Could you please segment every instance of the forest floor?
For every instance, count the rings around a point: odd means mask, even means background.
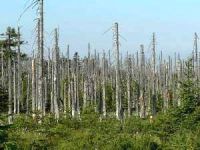
[[[46,149],[56,149],[63,150],[61,149],[72,150],[114,150],[112,149],[121,150],[148,150],[165,149],[178,150],[187,149],[196,150],[200,149],[200,109],[198,106],[193,112],[186,114],[183,110],[175,109],[163,114],[158,115],[150,121],[149,119],[142,119],[134,117],[120,121],[112,118],[108,118],[100,120],[98,115],[93,112],[81,115],[81,120],[76,119],[72,119],[69,117],[62,118],[57,122],[50,116],[43,118],[42,123],[38,124],[37,120],[33,120],[30,116],[21,115],[15,116],[13,125],[5,125],[6,117],[1,114],[0,121],[0,149],[39,149],[37,150]]]

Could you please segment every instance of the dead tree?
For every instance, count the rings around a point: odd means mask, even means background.
[[[128,111],[128,117],[132,116],[131,115],[132,102],[131,91],[131,82],[132,82],[131,78],[132,66],[131,58],[127,53],[127,97]]]
[[[122,117],[121,99],[120,80],[120,72],[119,68],[120,70],[119,66],[120,68],[119,52],[119,34],[118,23],[115,23],[114,26],[113,31],[114,29],[113,34],[113,42],[115,43],[113,43],[115,54],[115,58],[116,56],[115,60],[116,64],[115,65],[115,72],[116,88],[116,96],[115,94],[116,98],[115,96],[116,100],[116,118],[120,120]]]
[[[102,87],[103,91],[102,102],[102,108],[103,116],[106,117],[106,72],[105,57],[105,52],[103,52],[102,67]]]
[[[145,79],[146,81],[145,74],[145,58],[144,51],[144,47],[145,46],[141,45],[140,61],[140,99],[139,97],[140,105],[140,116],[141,118],[145,118],[146,116],[146,111],[145,96]]]
[[[36,73],[35,60],[34,55],[33,53],[32,64],[32,110],[33,118],[35,116],[36,108]]]
[[[45,77],[44,80],[44,97],[43,110],[43,116],[47,115],[46,114],[46,107],[48,99],[48,86],[47,77]]]
[[[4,49],[5,48],[1,47],[1,83],[3,88],[5,84],[5,74],[4,71],[5,73],[4,68]]]
[[[155,41],[156,43],[155,38],[155,33],[153,33],[153,37],[152,42],[153,43],[152,48],[152,59],[153,73],[153,78],[152,82],[153,80],[152,91],[153,91],[152,94],[152,115],[154,116],[156,113],[156,45]]]
[[[13,102],[14,108],[13,113],[16,114],[17,112],[17,100],[16,87],[16,64],[14,59],[13,64],[13,68],[14,66],[13,71],[13,94],[14,104]]]
[[[80,118],[80,112],[79,97],[79,58],[78,53],[75,53],[73,63],[73,69],[72,76],[73,80],[72,78],[71,83],[72,101],[72,116],[73,118],[77,117],[75,118]]]
[[[39,36],[38,34],[39,43],[38,56],[39,54],[38,61],[38,88],[37,86],[38,90],[38,110],[40,113],[40,117],[42,116],[43,108],[44,94],[43,95],[44,90],[43,79],[44,81],[43,72],[43,61],[44,55],[43,57],[44,49],[44,15],[43,11],[44,7],[43,8],[44,0],[40,0],[39,3]]]
[[[68,108],[70,112],[71,110],[71,98],[72,100],[71,95],[71,86],[70,85],[72,84],[70,83],[71,81],[70,65],[70,55],[69,57],[70,53],[70,48],[68,44],[67,51],[67,74],[68,78],[67,76],[68,82]]]
[[[20,108],[21,94],[21,45],[20,47],[21,43],[20,45],[21,40],[20,29],[18,26],[18,43],[17,45],[18,47],[17,51],[18,49],[17,54],[17,59],[18,67],[17,65],[18,70],[17,75],[17,111],[18,115],[20,112]]]
[[[27,91],[26,95],[27,93],[26,102],[26,113],[28,116],[29,112],[29,105],[30,91],[30,76],[28,72],[27,79]]]
[[[179,95],[179,91],[178,90],[179,90],[181,85],[180,84],[181,78],[182,80],[182,74],[181,76],[182,72],[182,64],[183,64],[180,57],[180,54],[178,54],[177,63],[177,81],[178,79],[177,87],[177,92],[176,90],[177,95]],[[177,105],[180,106],[181,106],[181,100],[179,96],[177,99]]]
[[[7,33],[8,37],[8,56],[9,54],[8,59],[8,95],[9,93],[8,98],[8,124],[12,124],[13,123],[12,108],[12,65],[11,67],[12,61],[11,46],[11,35],[10,31],[6,31],[9,33]]]
[[[59,64],[58,66],[59,57],[59,53],[58,40],[58,36],[57,29],[55,29],[55,45],[53,53],[53,71],[54,69],[53,76],[53,92],[54,90],[53,101],[54,109],[55,119],[57,119],[58,121],[59,117],[59,111],[58,104],[59,96],[58,92],[59,94],[58,83],[59,81],[58,76],[58,72]]]

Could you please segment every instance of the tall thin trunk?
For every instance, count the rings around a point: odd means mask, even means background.
[[[43,94],[44,90],[43,79],[44,81],[43,74],[43,61],[44,45],[44,17],[43,8],[44,0],[40,0],[39,3],[40,16],[39,23],[39,33],[38,37],[39,41],[39,47],[38,52],[39,52],[38,69],[38,110],[40,113],[40,117],[42,117],[43,107],[44,96]]]
[[[17,80],[18,84],[17,85],[17,111],[18,115],[20,112],[20,108],[21,94],[21,83],[22,85],[21,80],[21,48],[20,44],[21,38],[19,37],[21,37],[20,33],[20,29],[18,26],[18,45],[17,60],[18,65],[17,68],[18,66]]]
[[[103,80],[102,84],[103,92],[102,107],[103,115],[105,118],[106,114],[106,77],[105,62],[105,51],[103,54],[103,59],[102,63],[103,67],[102,72],[103,70],[103,77],[102,75]]]
[[[68,99],[68,106],[69,112],[71,109],[71,90],[70,86],[71,88],[70,84],[71,85],[70,81],[71,83],[70,69],[70,55],[69,57],[70,53],[70,48],[68,44],[67,49],[67,77],[68,81],[67,79],[68,83],[68,92],[67,90],[68,97],[67,95]]]
[[[46,113],[46,108],[48,97],[48,86],[47,79],[45,76],[44,81],[44,99],[43,110],[43,114],[45,117]]]
[[[5,49],[1,48],[1,83],[4,88],[5,81],[5,77],[4,68],[4,50]]]
[[[27,79],[27,91],[26,104],[26,113],[28,116],[29,112],[29,105],[30,91],[30,76],[28,72]]]
[[[136,88],[137,88],[136,91],[136,115],[139,116],[140,116],[139,112],[140,114],[139,104],[140,98],[139,100],[140,96],[140,76],[139,61],[139,55],[137,51],[136,56],[136,67],[137,71],[136,78],[137,83]]]
[[[13,71],[13,95],[14,101],[13,106],[14,104],[14,109],[13,113],[16,114],[17,112],[17,100],[16,87],[16,64],[14,60],[14,62],[13,65],[14,63],[13,68],[14,66]]]
[[[132,104],[131,101],[131,72],[132,70],[131,66],[132,68],[131,59],[127,54],[127,62],[128,60],[127,67],[127,97],[128,111],[128,117],[132,116],[131,115],[131,108]]]
[[[36,76],[35,63],[35,59],[33,55],[32,62],[32,108],[33,118],[35,116],[36,106]]]
[[[12,62],[11,58],[12,60],[11,55],[11,50],[10,45],[11,45],[10,41],[11,43],[10,39],[11,41],[10,37],[11,39],[10,35],[11,36],[9,32],[8,35],[9,33],[8,37],[9,35],[8,39],[9,43],[8,44],[8,50],[9,54],[8,61],[8,95],[9,93],[8,98],[8,124],[12,124],[13,123],[12,110],[12,75],[11,60]]]
[[[121,101],[120,85],[120,73],[119,66],[120,68],[119,52],[119,34],[118,23],[115,23],[114,26],[113,41],[114,39],[114,46],[116,57],[115,62],[116,60],[115,70],[116,76],[115,74],[116,78],[116,96],[115,94],[116,98],[116,118],[120,120],[122,117]]]
[[[73,73],[72,72],[72,76],[73,80],[72,78],[70,85],[71,83],[70,88],[70,92],[72,93],[71,98],[71,102],[72,100],[71,105],[72,105],[71,108],[71,112],[73,119],[75,116],[76,108],[75,107],[76,103],[75,98],[75,91],[76,93],[74,86],[74,80],[75,76],[74,78],[75,74]]]
[[[80,109],[79,96],[79,60],[78,58],[76,65],[76,69],[77,67],[76,72],[76,79],[75,77],[76,81],[75,83],[76,85],[76,107],[77,117],[80,118]]]
[[[67,84],[68,83],[64,82],[64,115],[66,115],[67,111]]]
[[[55,119],[59,120],[57,119],[59,119],[59,115],[58,100],[59,96],[58,91],[59,93],[58,88],[58,81],[59,83],[58,79],[59,81],[58,76],[58,69],[59,65],[58,64],[59,58],[59,54],[58,50],[59,52],[58,43],[58,36],[57,29],[55,29],[55,46],[54,51],[53,64],[54,74],[53,72],[54,88],[54,99],[53,97],[54,109]]]
[[[181,81],[182,77],[181,79],[181,74],[182,70],[181,72],[182,68],[182,63],[179,53],[178,55],[178,59],[177,62],[178,60],[177,65],[177,80],[180,81]],[[178,106],[181,106],[181,100],[178,96],[177,102]],[[181,85],[180,86],[180,82],[178,82],[177,85],[177,94],[179,94],[178,91],[179,90]]]
[[[152,62],[153,66],[152,64],[153,68],[153,81],[152,79],[153,83],[152,88],[153,86],[152,92],[153,90],[152,97],[152,115],[155,116],[156,112],[156,45],[155,41],[156,43],[155,38],[155,33],[153,33],[153,37],[152,44],[153,42],[152,51]]]
[[[146,114],[146,110],[145,99],[145,79],[146,81],[145,76],[145,60],[144,51],[144,47],[145,46],[141,45],[141,52],[140,67],[140,77],[141,75],[140,80],[140,116],[141,118],[145,118]]]

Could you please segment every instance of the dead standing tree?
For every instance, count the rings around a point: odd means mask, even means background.
[[[106,117],[106,65],[105,58],[106,60],[105,56],[105,52],[103,52],[102,65],[102,87],[103,91],[102,102],[102,109],[101,109],[103,113],[103,116]]]
[[[152,90],[153,88],[152,92],[153,90],[152,95],[152,115],[154,116],[156,113],[156,44],[155,33],[153,33],[152,46],[152,64],[153,74],[153,78],[152,82],[153,80],[152,87],[153,87]]]
[[[80,118],[80,112],[79,97],[79,72],[80,68],[79,63],[79,58],[78,53],[75,53],[73,63],[72,75],[71,86],[72,102],[72,117],[75,118]]]
[[[53,92],[54,92],[53,96],[53,100],[55,119],[58,120],[59,118],[59,108],[58,104],[59,96],[59,86],[58,88],[59,84],[58,85],[59,81],[58,76],[59,60],[59,54],[58,39],[58,35],[57,31],[58,32],[56,28],[55,31],[55,44],[53,54],[53,71],[54,69],[53,74]]]
[[[40,20],[39,27],[39,33],[38,37],[39,41],[38,58],[38,87],[37,86],[38,90],[38,98],[37,96],[38,100],[37,99],[38,103],[38,110],[40,114],[40,117],[42,117],[43,107],[44,95],[43,91],[44,93],[44,87],[43,83],[44,77],[43,67],[44,51],[44,11],[43,13],[44,5],[44,0],[39,0],[39,22]]]
[[[12,65],[11,67],[12,63],[12,59],[11,48],[11,31],[8,29],[7,33],[8,37],[8,46],[7,44],[8,48],[8,91],[9,95],[8,99],[9,97],[8,102],[8,124],[12,124],[13,123],[12,108]]]
[[[141,118],[145,118],[146,116],[146,108],[145,93],[146,95],[145,90],[145,85],[146,87],[145,82],[146,78],[145,77],[145,59],[144,50],[144,46],[142,45],[139,47],[141,48],[140,59],[140,96],[139,100],[140,104],[140,116]]]
[[[115,63],[116,61],[115,68],[115,72],[116,88],[116,93],[115,91],[116,95],[115,94],[116,101],[116,118],[120,120],[121,120],[122,116],[122,108],[121,104],[122,106],[121,100],[120,79],[120,67],[119,52],[119,30],[118,23],[115,23],[113,29],[113,42],[115,43],[113,43],[115,55]]]
[[[131,95],[132,97],[131,92],[131,84],[132,82],[131,77],[132,73],[131,75],[132,70],[132,66],[131,55],[130,57],[127,53],[127,97],[128,111],[128,117],[132,116],[131,115],[132,102],[132,98]]]
[[[20,29],[18,26],[18,37],[17,35],[18,39],[18,42],[17,47],[18,45],[17,52],[17,65],[18,63],[17,67],[18,69],[17,76],[17,112],[19,115],[20,109],[21,94],[21,40],[20,36],[21,38]]]

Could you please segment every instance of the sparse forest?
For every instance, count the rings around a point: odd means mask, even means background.
[[[44,0],[35,0],[31,6],[38,7],[38,14],[36,28],[36,34],[37,40],[33,50],[32,56],[24,53],[23,46],[26,42],[22,40],[22,36],[20,27],[15,28],[9,27],[4,31],[0,31],[0,40],[0,149],[14,150],[17,149],[39,149],[100,150],[112,150],[116,149],[123,150],[159,150],[163,149],[178,150],[196,150],[200,149],[200,53],[198,50],[199,39],[197,33],[194,34],[194,46],[191,51],[191,55],[184,59],[177,53],[167,57],[163,56],[162,51],[158,51],[156,45],[157,42],[156,33],[152,33],[151,48],[151,55],[146,56],[144,45],[140,45],[137,52],[127,53],[126,57],[122,57],[120,49],[120,26],[117,22],[112,25],[113,38],[113,49],[100,52],[92,48],[90,43],[86,44],[88,51],[87,56],[81,57],[78,51],[70,58],[70,44],[66,45],[66,49],[61,49],[59,45],[59,30],[55,27],[53,36],[54,40],[50,48],[45,47],[44,42]]]

